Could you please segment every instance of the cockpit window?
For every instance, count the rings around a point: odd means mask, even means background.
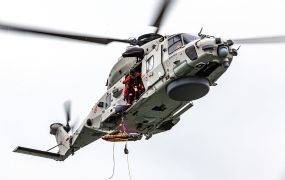
[[[181,40],[181,36],[179,33],[179,35],[172,37],[168,39],[168,50],[169,54],[171,54],[175,51],[183,46],[182,39]]]
[[[200,37],[189,34],[182,34],[182,36],[184,44],[185,45],[195,40],[200,39],[198,38]]]

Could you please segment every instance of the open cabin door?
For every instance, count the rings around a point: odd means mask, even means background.
[[[142,62],[142,80],[146,89],[147,89],[157,82],[157,81],[165,75],[165,71],[164,68],[162,64],[163,60],[163,55],[162,46],[158,46],[146,56]]]

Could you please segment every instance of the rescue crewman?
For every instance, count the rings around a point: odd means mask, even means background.
[[[124,95],[124,100],[126,100],[129,105],[133,105],[132,104],[134,100],[138,100],[140,95],[144,92],[145,89],[143,84],[142,81],[141,77],[141,73],[137,72],[133,69],[130,69],[129,74],[126,76],[124,82],[123,80],[123,84],[125,84]]]

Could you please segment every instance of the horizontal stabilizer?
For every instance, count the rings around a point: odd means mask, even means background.
[[[52,153],[47,151],[43,151],[34,149],[27,148],[25,147],[21,147],[20,146],[16,147],[13,151],[14,152],[30,155],[41,157],[53,159],[58,161],[62,161],[64,160],[64,156],[61,155],[56,153]]]

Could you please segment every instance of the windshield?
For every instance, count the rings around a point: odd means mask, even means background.
[[[184,44],[185,45],[195,40],[200,39],[198,38],[200,37],[189,34],[182,34],[182,36]]]

